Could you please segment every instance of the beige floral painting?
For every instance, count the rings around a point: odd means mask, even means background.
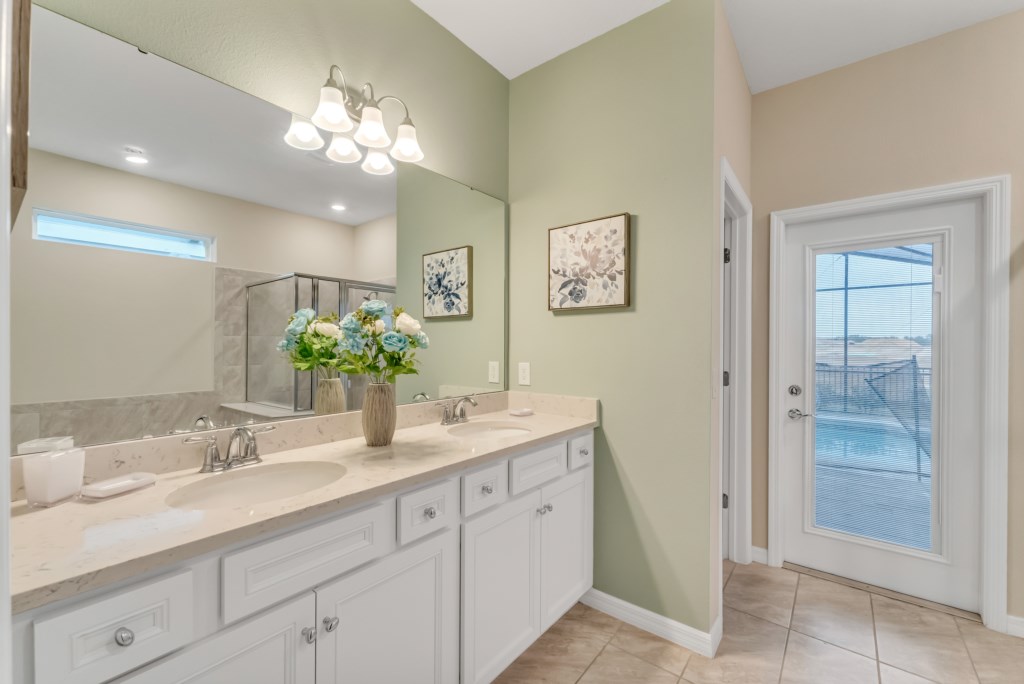
[[[621,214],[549,230],[549,310],[564,310],[629,306],[629,235],[630,229],[629,214]]]

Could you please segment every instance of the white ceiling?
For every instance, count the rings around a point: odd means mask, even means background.
[[[46,10],[35,5],[32,19],[30,105],[30,144],[34,148],[218,194],[355,226],[396,211],[396,175],[372,176],[355,165],[334,164],[318,153],[305,152],[288,147],[281,138],[290,124],[290,112],[225,85]],[[151,163],[141,167],[124,162],[124,146],[143,148]],[[335,212],[329,207],[335,202],[346,206],[346,212]]]
[[[513,78],[633,19],[663,4],[669,0],[411,0],[418,6],[509,79]]]
[[[1024,0],[724,0],[725,8],[751,91],[756,93],[792,82],[876,55],[1024,8]]]

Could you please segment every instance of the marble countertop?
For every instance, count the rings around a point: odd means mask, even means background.
[[[431,424],[397,430],[391,447],[369,448],[361,437],[274,453],[263,457],[265,464],[305,461],[335,462],[348,468],[345,476],[323,487],[296,496],[245,507],[210,510],[182,510],[167,505],[165,497],[182,486],[219,474],[200,475],[193,469],[160,475],[153,486],[101,502],[74,501],[48,509],[27,510],[23,501],[13,507],[11,525],[11,588],[13,613],[19,613],[186,560],[240,542],[363,504],[382,496],[435,480],[542,442],[554,440],[597,426],[597,420],[539,413],[525,418],[512,418],[505,411],[471,417],[472,422],[484,420],[514,420],[532,428],[523,436],[491,441],[470,441],[450,436],[444,426]]]

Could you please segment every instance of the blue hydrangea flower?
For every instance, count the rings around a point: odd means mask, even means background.
[[[280,341],[277,345],[277,350],[283,352],[291,351],[296,347],[297,341],[295,337],[289,335],[284,339]]]
[[[349,313],[344,317],[340,323],[340,327],[343,332],[348,335],[360,335],[362,332],[362,324],[357,320],[353,314]]]
[[[362,354],[367,344],[367,340],[365,336],[358,334],[351,335],[349,334],[345,334],[338,340],[337,349],[344,351],[348,351],[354,354]]]
[[[297,318],[304,318],[307,324],[313,321],[316,317],[316,313],[313,309],[309,308],[304,308],[296,311],[295,316]]]
[[[385,351],[392,352],[405,352],[409,347],[409,339],[403,334],[393,331],[385,332],[381,337],[381,344]]]
[[[290,337],[296,337],[305,331],[309,322],[306,318],[297,315],[288,325],[286,329],[286,334]]]
[[[361,310],[366,313],[371,315],[383,317],[390,315],[390,306],[384,300],[372,299],[364,302],[360,307]]]
[[[429,339],[425,332],[420,332],[415,336],[415,340],[418,347],[422,349],[427,349],[429,346]]]

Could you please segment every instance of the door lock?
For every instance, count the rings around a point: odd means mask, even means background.
[[[789,395],[796,397],[802,395],[802,388],[798,385],[793,384],[789,386],[787,391]]]

